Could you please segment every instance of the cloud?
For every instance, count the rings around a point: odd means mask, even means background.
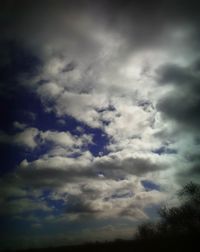
[[[14,215],[23,213],[30,212],[37,210],[48,212],[51,211],[51,208],[47,206],[44,202],[40,202],[36,200],[36,201],[28,199],[15,199],[17,200],[12,200],[4,202],[1,204],[1,208],[0,215]]]
[[[82,121],[93,127],[97,127],[101,126],[101,121],[99,117],[99,112],[98,114],[97,109],[101,109],[107,107],[108,103],[104,97],[100,95],[96,94],[77,94],[69,92],[64,92],[57,101],[56,106],[55,104],[55,109],[59,116],[60,115],[68,115],[72,116],[80,121]]]
[[[81,147],[86,146],[89,144],[93,144],[92,139],[92,135],[84,134],[78,137],[79,136],[73,136],[70,132],[66,131],[67,132],[61,131],[53,131],[49,130],[45,131],[42,131],[36,128],[21,128],[21,123],[20,126],[21,132],[12,135],[4,132],[0,132],[0,142],[6,144],[17,145],[23,147],[23,146],[32,149],[38,148],[45,144],[50,143],[52,144],[52,153],[61,150],[61,154],[62,152],[62,148],[64,148],[66,154],[70,152],[72,153],[77,150],[78,151]],[[56,149],[58,146],[60,149]]]
[[[62,88],[58,86],[54,83],[47,83],[45,84],[44,84],[38,87],[37,91],[40,96],[43,97],[48,97],[48,100],[51,100],[53,96],[55,98],[61,94],[63,90]]]
[[[149,159],[139,158],[133,158],[121,159],[121,160],[117,157],[114,158],[104,157],[94,159],[90,153],[82,153],[80,157],[73,158],[58,156],[48,157],[41,158],[31,162],[29,162],[26,160],[22,161],[20,165],[17,173],[20,180],[22,180],[22,184],[26,184],[35,188],[62,188],[67,183],[73,182],[74,183],[84,183],[87,179],[91,180],[94,179],[100,186],[101,182],[99,181],[106,179],[116,180],[123,179],[128,179],[130,175],[139,176],[143,176],[148,174],[152,174],[156,172],[159,172],[167,168],[167,164],[159,164]],[[100,173],[103,176],[99,176]]]
[[[28,147],[28,148],[33,149],[37,146],[36,137],[37,136],[39,132],[38,129],[34,128],[26,128],[25,130],[14,135],[9,135],[4,132],[0,132],[0,141],[1,143],[10,144],[16,144],[16,145]]]
[[[158,103],[157,108],[166,116],[170,119],[174,120],[178,123],[182,124],[183,126],[190,127],[197,129],[199,124],[199,115],[200,111],[199,110],[200,101],[199,96],[200,98],[199,77],[199,71],[194,68],[195,62],[184,68],[183,66],[170,64],[160,67],[158,73],[160,77],[159,84],[167,84],[173,86],[173,90],[164,96]]]
[[[70,196],[70,194],[67,198],[66,211],[68,215],[68,213],[79,214],[87,214],[89,215],[97,213],[100,211],[97,207],[96,210],[94,204],[93,205],[88,201],[84,198],[84,199],[79,196]]]
[[[65,215],[61,218],[67,222],[87,218],[99,219],[104,218],[128,218],[138,220],[143,219],[148,217],[144,210],[148,205],[161,202],[167,196],[162,192],[150,191],[146,192],[139,177],[142,174],[146,174],[147,170],[141,170],[146,162],[147,166],[145,169],[149,169],[150,173],[159,167],[155,167],[146,160],[135,159],[131,160],[123,160],[118,164],[119,160],[115,160],[116,163],[112,162],[98,161],[93,163],[91,157],[82,155],[84,156],[75,159],[63,157],[54,157],[46,159],[40,159],[35,161],[29,162],[25,160],[21,163],[13,179],[9,174],[2,186],[3,193],[2,198],[3,206],[11,205],[16,206],[7,214],[16,215],[25,212],[30,212],[40,208],[43,211],[49,211],[45,206],[49,201],[54,202],[61,200],[63,201],[63,209],[65,209]],[[59,222],[59,218],[55,216],[50,220],[53,224]],[[47,189],[51,192],[48,195],[42,196]],[[16,199],[8,199],[15,194]],[[105,175],[99,178],[100,171]],[[31,204],[35,204],[35,208],[31,208]],[[35,198],[33,202],[29,197]],[[25,190],[28,186],[29,190]],[[39,202],[43,202],[42,206]]]
[[[36,160],[32,162],[28,162],[27,160],[22,161],[20,165],[19,175],[23,182],[30,186],[38,188],[53,187],[62,187],[65,183],[76,180],[80,180],[83,177],[87,177],[87,176],[91,177],[95,176],[95,172],[87,168],[90,164],[91,155],[84,155],[84,153],[80,157],[75,159],[71,158],[58,156],[40,159]]]
[[[155,163],[149,159],[146,158],[132,157],[120,159],[119,157],[107,158],[109,157],[97,158],[95,164],[94,164],[97,170],[98,170],[104,174],[104,176],[112,178],[118,178],[129,175],[130,174],[138,176],[149,173],[157,171],[164,169],[165,166],[162,167],[162,166],[158,164],[158,162]]]
[[[16,120],[13,124],[15,128],[22,130],[25,128],[26,128],[27,125],[23,123],[21,123],[17,121]]]
[[[92,137],[91,135],[83,134],[80,136],[74,136],[69,132],[48,131],[43,132],[41,130],[40,135],[41,141],[48,142],[48,141],[53,143],[56,145],[67,148],[76,148],[80,147],[79,148],[84,145],[92,144]]]
[[[68,215],[75,214],[76,218],[86,218],[89,216],[94,219],[109,218],[116,218],[120,217],[126,219],[126,218],[134,220],[147,219],[148,217],[143,209],[148,205],[156,203],[160,203],[166,196],[164,193],[152,191],[153,192],[143,192],[143,188],[138,184],[134,186],[133,181],[114,181],[110,180],[98,181],[97,179],[95,183],[91,183],[89,182],[83,186],[81,186],[81,190],[77,195],[70,194],[66,196],[66,222]]]

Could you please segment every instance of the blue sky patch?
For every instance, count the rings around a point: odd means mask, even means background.
[[[154,150],[151,152],[158,154],[158,155],[171,154],[177,154],[177,150],[172,148],[169,148],[165,146],[161,146],[161,147]]]
[[[155,190],[160,191],[160,186],[149,180],[142,180],[141,182],[144,188],[148,191]]]

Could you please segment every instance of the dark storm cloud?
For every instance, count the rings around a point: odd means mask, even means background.
[[[188,97],[187,95],[179,96],[178,94],[174,94],[164,98],[158,105],[158,109],[164,113],[167,117],[176,121],[183,124],[183,126],[191,126],[195,128],[199,128],[200,122],[199,113],[200,115],[200,100],[193,97]]]
[[[171,85],[175,88],[170,92],[163,98],[158,102],[157,109],[159,110],[170,119],[172,119],[180,123],[184,126],[198,129],[200,124],[200,77],[198,68],[196,66],[196,62],[189,65],[191,66],[184,67],[177,65],[172,64],[168,64],[159,68],[158,72],[159,78],[158,83],[161,85],[165,84]]]
[[[195,91],[199,91],[200,89],[199,81],[200,79],[199,74],[198,63],[199,61],[197,60],[189,66],[185,67],[180,66],[176,64],[167,64],[161,67],[157,70],[159,77],[158,81],[163,84],[170,84],[178,87],[187,89],[187,87],[189,92],[191,88]]]
[[[78,21],[81,14],[89,12],[89,5],[88,1],[65,1],[63,0],[59,1],[45,0],[41,2],[30,0],[27,1],[23,0],[22,1],[10,0],[12,1],[0,2],[0,16],[1,24],[0,28],[1,34],[1,40],[7,43],[11,41],[14,41],[18,43],[23,47],[29,48],[32,52],[34,54],[43,59],[45,49],[51,46],[50,50],[53,54],[60,50],[55,45],[61,41],[68,39],[76,41],[76,46],[84,48],[85,47],[95,47],[90,41],[85,38],[85,34],[80,32],[74,27],[74,23]]]
[[[172,64],[168,64],[166,65],[161,67],[158,71],[158,73],[160,77],[159,81],[164,84],[170,84],[182,86],[187,85],[191,82],[193,83],[194,81],[194,77],[191,72],[189,72],[187,68],[182,67],[178,65]]]
[[[123,34],[126,38],[129,45],[134,49],[142,47],[158,46],[160,41],[165,37],[165,33],[171,26],[183,24],[191,24],[195,30],[193,41],[189,42],[198,47],[199,27],[198,1],[179,0],[175,1],[162,1],[157,0],[149,1],[132,1],[128,0],[124,1],[121,0],[117,1],[91,1],[87,0],[67,1],[58,1],[46,0],[41,2],[33,1],[18,1],[14,0],[1,3],[1,10],[0,14],[2,23],[1,28],[1,33],[5,39],[10,39],[19,40],[32,45],[36,45],[37,50],[41,49],[41,42],[52,40],[59,40],[60,36],[67,38],[73,37],[77,38],[77,43],[81,42],[80,46],[84,47],[87,46],[84,41],[84,34],[77,33],[74,25],[83,12],[89,17],[93,17],[96,22],[100,22],[106,26]]]
[[[187,42],[194,47],[198,47],[198,38],[200,34],[199,29],[199,22],[200,22],[198,10],[199,5],[198,1],[180,0],[175,1],[171,0],[167,1],[168,0],[138,1],[140,0],[133,1],[129,0],[125,1],[121,0],[116,1],[101,1],[101,9],[104,18],[107,25],[121,33],[126,37],[127,43],[133,51],[135,50],[152,47],[159,47],[161,43],[166,43],[166,33],[170,30],[177,26],[192,26],[194,30],[194,37]]]
[[[183,153],[183,157],[185,158],[186,167],[184,166],[180,171],[176,172],[175,179],[179,184],[183,184],[187,183],[189,179],[198,183],[200,177],[199,173],[200,169],[200,160],[199,143],[198,141],[199,137],[200,115],[200,78],[199,63],[199,59],[196,59],[195,61],[186,66],[182,66],[177,64],[167,64],[159,68],[157,72],[158,74],[158,82],[160,86],[169,85],[172,87],[172,91],[168,92],[157,104],[157,109],[164,115],[165,119],[175,121],[178,126],[178,134],[182,132],[184,138],[185,133],[190,136],[193,142],[193,149],[189,146],[183,146],[185,149]]]
[[[189,135],[192,140],[194,146],[191,148],[190,144],[187,145],[187,139],[185,143],[182,143],[187,146],[181,146],[181,148],[185,149],[182,154],[185,159],[185,163],[182,168],[175,173],[175,179],[178,184],[183,185],[189,181],[193,181],[199,184],[200,174],[200,154],[198,140],[199,136],[200,116],[200,85],[199,70],[196,63],[186,67],[184,67],[170,64],[162,68],[159,73],[161,78],[159,84],[162,85],[172,85],[173,91],[170,92],[163,98],[158,102],[157,109],[164,115],[165,119],[175,121],[177,124],[177,135],[182,133],[182,139],[186,134]]]

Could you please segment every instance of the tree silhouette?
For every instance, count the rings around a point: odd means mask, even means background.
[[[159,210],[159,214],[162,219],[157,223],[146,223],[139,226],[137,234],[135,239],[142,240],[140,239],[146,240],[159,239],[163,238],[168,239],[166,238],[185,237],[200,237],[200,185],[190,182],[183,187],[178,193],[178,197],[179,197],[182,203],[178,206],[169,208],[165,206]]]

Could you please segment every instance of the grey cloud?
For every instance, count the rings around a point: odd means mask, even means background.
[[[60,187],[64,185],[64,184],[68,182],[80,180],[80,178],[87,177],[91,176],[90,172],[86,171],[82,172],[75,169],[77,167],[72,167],[75,168],[70,170],[70,169],[66,171],[57,169],[55,168],[50,168],[46,167],[43,169],[37,169],[39,170],[32,169],[26,170],[21,170],[19,173],[20,178],[22,182],[34,188],[39,188],[48,187],[52,188],[56,187]]]
[[[200,164],[200,156],[198,152],[196,153],[186,153],[185,156],[186,160],[190,162],[199,162]],[[199,147],[198,143],[195,147],[196,147],[197,150]]]
[[[190,181],[192,181],[196,183],[199,183],[200,179],[200,162],[196,163],[188,165],[188,168],[178,172],[175,175],[176,180],[179,184],[183,185],[187,183],[188,183],[188,179],[189,177]]]
[[[131,48],[141,49],[145,48],[154,47],[159,47],[160,44],[168,42],[166,35],[171,28],[178,26],[192,27],[195,31],[192,39],[188,41],[180,42],[185,43],[195,48],[199,46],[198,43],[198,38],[200,33],[199,29],[199,25],[200,21],[198,13],[199,3],[195,0],[190,1],[188,0],[179,0],[175,1],[171,0],[167,1],[161,1],[157,0],[153,1],[125,1],[121,0],[119,1],[108,1],[106,8],[108,6],[107,15],[111,17],[108,19],[108,24],[112,27],[117,28],[123,35],[127,37],[127,41]]]
[[[49,212],[52,211],[47,204],[47,197],[51,200],[57,200],[62,199],[64,203],[64,209],[67,219],[62,221],[80,220],[87,218],[117,218],[129,218],[137,220],[147,218],[143,210],[144,207],[152,202],[160,201],[161,194],[157,196],[152,194],[152,192],[144,192],[144,188],[142,187],[138,177],[134,180],[129,179],[125,180],[116,180],[115,168],[111,167],[113,175],[109,177],[99,178],[96,174],[96,168],[94,164],[81,171],[80,167],[72,166],[68,171],[44,167],[31,166],[31,162],[29,167],[21,167],[12,178],[8,176],[4,183],[3,189],[10,190],[10,194],[7,195],[3,194],[2,201],[2,209],[6,209],[7,205],[13,209],[6,214],[13,215],[30,212],[36,210],[41,210]],[[53,191],[47,196],[43,197],[43,191],[48,188]],[[12,192],[14,189],[16,198],[10,200],[9,197],[14,195]],[[125,173],[129,174],[131,171],[125,169]],[[137,160],[135,166],[137,162],[142,164],[142,160],[141,162]],[[122,169],[122,167],[117,167],[117,169]],[[23,187],[25,191],[21,191]],[[29,188],[28,192],[25,188]],[[33,203],[35,207],[31,207]],[[31,196],[31,201],[28,197]],[[106,169],[109,169],[109,165]]]
[[[29,163],[24,168],[22,167],[18,172],[18,176],[22,182],[34,188],[44,188],[42,187],[59,188],[69,182],[80,182],[87,178],[88,179],[112,179],[117,180],[120,178],[129,176],[130,174],[138,176],[153,172],[159,171],[168,168],[164,166],[153,162],[148,159],[138,158],[130,158],[122,160],[117,159],[103,160],[93,162],[86,164],[82,164],[82,166],[80,162],[75,162],[71,165],[64,157],[62,163],[58,163],[54,166],[52,166],[55,158],[50,158],[49,161],[47,160]],[[103,174],[103,178],[98,176],[99,173]]]
[[[28,163],[27,161],[23,161],[15,174],[5,177],[5,181],[2,187],[3,192],[3,198],[7,195],[13,195],[14,190],[16,197],[26,197],[29,193],[24,189],[28,187],[32,190],[42,190],[46,188],[57,190],[59,190],[71,183],[75,183],[79,188],[82,193],[82,197],[87,198],[91,200],[95,200],[102,197],[109,198],[115,197],[122,198],[126,197],[128,193],[134,193],[131,183],[125,180],[120,182],[116,182],[122,177],[128,176],[132,174],[138,176],[151,172],[159,171],[164,168],[147,159],[137,158],[131,158],[123,160],[116,159],[108,161],[85,163],[80,160],[80,162],[74,160],[74,162],[68,160],[68,158],[61,158],[61,162],[54,162],[58,159],[53,158],[49,158],[49,160],[44,161],[40,160]],[[116,188],[113,187],[113,191],[107,193],[107,189],[111,182]],[[98,175],[100,172],[105,175],[100,177]],[[96,187],[95,182],[90,185],[90,181],[96,181]]]
[[[199,163],[194,165],[190,171],[191,174],[198,175],[200,178],[200,161]]]
[[[81,185],[81,191],[86,198],[91,198],[89,199],[94,200],[100,197],[102,193],[101,187],[97,188],[92,187],[92,186],[87,184],[86,182],[85,184]]]
[[[174,64],[166,64],[158,69],[157,71],[160,78],[158,81],[165,84],[167,83],[168,84],[170,83],[176,85],[181,85],[188,84],[188,82],[192,82],[194,81],[194,77],[191,72],[188,71],[188,68],[179,66],[180,65]]]
[[[30,169],[26,171],[21,171],[20,170],[19,175],[23,183],[24,183],[30,187],[35,188],[59,188],[69,182],[78,182],[82,179],[87,178],[94,178],[98,176],[93,172],[88,169],[84,169],[83,171],[77,171],[76,168],[78,167],[72,167],[72,169],[67,171],[56,169],[57,168],[54,169],[46,167],[45,169],[40,170]]]
[[[199,72],[200,70],[200,59],[198,59],[193,63],[192,68],[192,70],[197,71]]]
[[[74,70],[76,66],[77,65],[73,62],[71,62],[67,64],[62,70],[62,72],[69,72]]]
[[[148,219],[147,215],[140,209],[135,207],[131,205],[130,206],[125,209],[124,209],[120,212],[120,216],[123,216],[130,217],[134,218],[138,220],[142,219],[143,220]]]
[[[150,159],[146,158],[126,158],[122,160],[121,160],[117,158],[116,159],[104,160],[97,161],[95,164],[96,169],[103,173],[106,177],[114,178],[112,177],[118,178],[131,174],[133,175],[140,176],[147,173],[152,172],[158,171],[167,168],[160,164],[152,162]]]
[[[0,201],[4,201],[4,200],[9,198],[12,197],[23,197],[27,196],[27,192],[24,188],[24,185],[20,185],[20,183],[18,177],[14,174],[7,174],[7,175],[0,179],[1,185],[0,197]]]
[[[197,70],[194,68],[192,63],[191,66],[184,67],[177,64],[172,64],[168,63],[170,64],[164,64],[166,65],[160,67],[157,71],[159,77],[161,77],[158,80],[159,83],[167,84],[171,84],[178,88],[184,88],[189,91],[192,89],[195,91],[199,91],[200,90],[199,86],[199,82],[200,78],[198,70]]]
[[[183,124],[183,126],[191,126],[197,129],[198,129],[200,122],[199,113],[200,115],[200,100],[197,98],[192,96],[188,97],[187,94],[185,94],[181,96],[178,94],[170,94],[170,95],[161,100],[158,104],[157,108],[163,113],[170,119],[172,119],[178,122]]]
[[[158,81],[160,85],[165,84],[169,84],[174,86],[174,90],[170,92],[166,95],[159,101],[156,108],[160,111],[170,119],[172,119],[180,123],[184,126],[188,127],[188,126],[193,128],[198,129],[200,122],[200,116],[199,118],[200,110],[200,79],[199,72],[193,68],[193,64],[187,67],[183,67],[178,65],[170,64],[161,67],[158,71],[159,79]]]
[[[94,214],[99,212],[98,210],[94,209],[90,203],[85,200],[87,199],[83,198],[83,195],[79,196],[70,195],[67,197],[66,208],[66,213],[70,213],[87,214]]]
[[[58,45],[66,45],[66,40],[69,46],[75,43],[78,53],[82,53],[82,48],[90,48],[92,52],[96,47],[94,41],[88,39],[84,30],[86,31],[88,27],[83,26],[81,30],[81,23],[77,27],[77,21],[79,24],[79,19],[86,14],[91,17],[92,15],[91,9],[94,9],[85,1],[78,0],[75,4],[73,1],[63,1],[55,2],[50,0],[46,0],[41,3],[32,1],[17,1],[13,0],[8,3],[1,3],[2,8],[1,9],[0,16],[4,24],[0,28],[3,35],[3,39],[8,40],[16,40],[21,42],[21,44],[28,47],[40,57],[44,55],[47,51],[53,53],[57,53]],[[77,10],[77,4],[79,7]]]
[[[37,210],[41,210],[47,212],[51,211],[52,210],[46,203],[38,201],[39,200],[32,200],[24,198],[20,198],[22,199],[8,200],[0,204],[0,215],[10,215],[15,214],[13,215],[24,213],[33,211]]]
[[[180,0],[176,1],[132,1],[128,0],[124,1],[106,1],[106,0],[99,2],[78,0],[74,3],[73,1],[61,1],[57,2],[45,0],[41,3],[30,1],[12,1],[2,4],[1,13],[3,24],[1,28],[5,37],[19,38],[29,44],[38,44],[36,49],[42,49],[38,46],[42,40],[43,42],[53,40],[50,43],[57,41],[62,37],[66,37],[70,40],[74,37],[77,47],[88,48],[96,48],[95,43],[85,38],[85,33],[89,27],[82,26],[83,30],[80,29],[82,24],[80,22],[77,29],[77,19],[80,19],[82,15],[91,18],[91,22],[95,20],[112,30],[120,32],[126,38],[129,45],[133,49],[158,45],[162,40],[167,30],[175,24],[191,24],[199,31],[198,5],[197,1]],[[36,38],[33,43],[31,34]],[[196,38],[199,33],[197,32]]]
[[[13,135],[10,135],[0,131],[0,142],[3,143],[7,144],[11,144],[28,147],[28,148],[33,149],[37,147],[37,140],[36,138],[39,132],[39,130],[35,128],[26,128],[26,129],[20,132]]]

